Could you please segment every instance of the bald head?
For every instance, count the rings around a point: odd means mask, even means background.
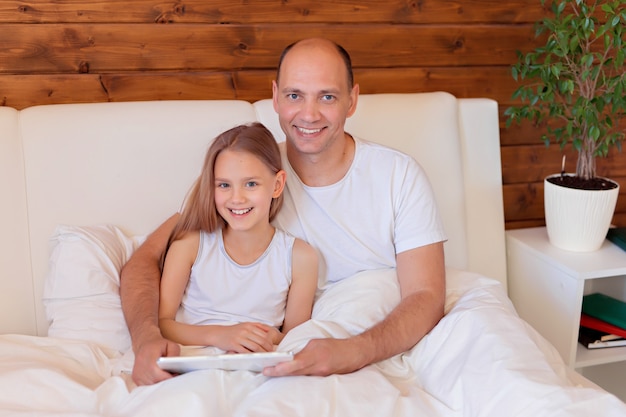
[[[316,53],[333,54],[340,58],[343,62],[347,76],[348,88],[351,89],[354,85],[354,79],[350,55],[343,47],[336,43],[327,39],[321,38],[308,38],[293,43],[287,46],[283,51],[280,57],[277,70],[276,81],[278,84],[279,82],[284,61],[291,52],[299,52],[310,53],[312,57]]]

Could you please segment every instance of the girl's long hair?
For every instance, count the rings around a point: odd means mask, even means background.
[[[222,133],[215,138],[209,148],[205,157],[201,172],[189,192],[180,217],[171,234],[161,260],[161,271],[163,267],[166,254],[172,242],[179,239],[189,232],[199,230],[211,233],[220,228],[224,227],[226,223],[217,210],[215,203],[215,177],[214,172],[215,162],[219,154],[225,150],[247,152],[255,156],[261,161],[275,174],[282,169],[282,162],[278,145],[270,131],[263,124],[255,122],[237,126]],[[273,220],[282,205],[283,194],[272,200],[269,213],[269,221]]]

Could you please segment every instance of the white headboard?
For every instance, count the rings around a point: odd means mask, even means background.
[[[220,132],[237,124],[259,119],[269,127],[280,141],[283,137],[269,99],[253,104],[241,101],[174,101],[82,104],[37,106],[20,111],[0,107],[0,189],[3,199],[0,209],[0,229],[6,232],[0,241],[2,267],[0,271],[0,332],[12,332],[45,334],[47,326],[41,300],[49,256],[48,240],[58,224],[87,225],[109,223],[117,225],[130,234],[147,234],[179,208],[185,194],[198,173],[209,142]],[[506,270],[497,103],[486,99],[458,99],[446,93],[362,95],[355,115],[348,121],[347,130],[355,135],[392,146],[412,154],[425,168],[433,185],[449,238],[445,246],[447,266],[474,271],[498,279],[506,286]]]

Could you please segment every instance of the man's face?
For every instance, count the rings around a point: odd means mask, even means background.
[[[355,112],[359,87],[349,88],[345,64],[335,49],[329,45],[317,45],[295,46],[285,57],[282,65],[278,83],[273,82],[273,98],[274,108],[278,114],[281,127],[285,133],[289,144],[300,154],[319,155],[336,144],[343,145],[345,119]]]

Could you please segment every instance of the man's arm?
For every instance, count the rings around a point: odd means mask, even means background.
[[[163,338],[158,325],[158,317],[160,274],[159,262],[164,251],[170,234],[180,216],[176,213],[155,230],[137,250],[122,269],[120,280],[120,293],[123,312],[130,332],[135,359],[132,376],[134,381],[139,385],[152,384],[171,377],[171,374],[161,370],[155,363],[159,356],[170,356],[179,354],[179,345]]]
[[[401,302],[385,319],[361,334],[345,339],[315,339],[310,341],[301,352],[296,355],[294,361],[286,362],[263,371],[266,376],[300,375],[318,375],[322,376],[339,373],[349,373],[368,365],[391,357],[410,349],[426,334],[434,327],[443,316],[445,299],[445,272],[443,242],[441,242],[403,252],[397,255],[397,271],[401,292]]]
[[[387,318],[356,338],[363,338],[363,347],[371,344],[378,348],[371,351],[372,356],[367,364],[377,362],[408,350],[417,344],[439,321],[443,317],[445,301],[445,272],[443,242],[433,244],[403,252],[397,255],[397,271],[402,298],[400,304],[391,312]]]

